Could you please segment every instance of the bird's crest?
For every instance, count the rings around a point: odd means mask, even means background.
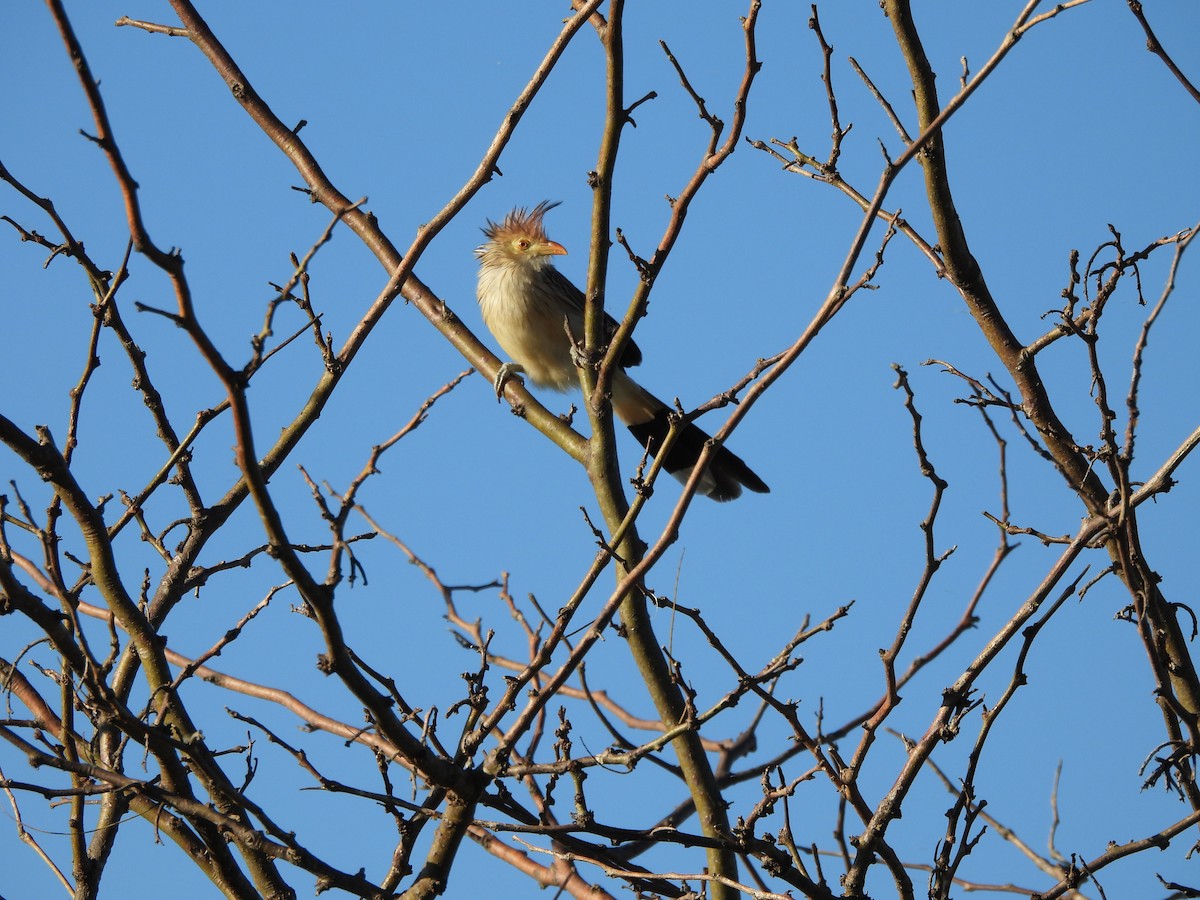
[[[543,223],[543,217],[549,211],[559,205],[561,201],[543,201],[528,211],[522,207],[515,208],[499,224],[489,220],[483,231],[489,241],[500,242],[517,235],[525,237],[537,242],[543,242],[548,240]]]

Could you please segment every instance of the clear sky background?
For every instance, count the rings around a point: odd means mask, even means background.
[[[950,486],[936,529],[939,552],[957,545],[923,606],[901,667],[951,628],[991,558],[998,536],[982,512],[1000,513],[997,448],[976,412],[955,403],[965,384],[923,361],[935,358],[1009,386],[960,299],[911,245],[898,236],[871,292],[861,292],[738,428],[730,443],[773,488],[725,506],[698,500],[650,586],[702,611],[750,670],[764,665],[807,614],[819,621],[853,599],[852,616],[804,648],[805,662],[782,688],[812,725],[822,703],[827,728],[859,715],[883,690],[877,649],[888,645],[921,573],[930,484],[920,476],[893,362],[910,372],[931,460]],[[950,174],[969,239],[1007,320],[1026,342],[1051,328],[1074,248],[1085,258],[1117,228],[1131,250],[1200,221],[1200,109],[1152,54],[1124,2],[1097,0],[1034,29],[946,130]],[[258,3],[203,3],[208,23],[282,121],[295,124],[333,182],[369,209],[401,248],[467,179],[569,12],[565,3]],[[329,212],[292,188],[302,182],[190,42],[112,25],[119,16],[173,23],[167,3],[70,3],[72,20],[102,90],[155,242],[180,248],[201,319],[229,360],[246,360],[273,290],[329,223]],[[636,333],[646,357],[638,379],[665,398],[694,408],[794,341],[825,297],[861,217],[835,189],[792,174],[744,143],[700,194]],[[1110,842],[1147,836],[1187,812],[1170,794],[1140,790],[1139,766],[1163,738],[1144,655],[1132,627],[1113,618],[1129,599],[1111,577],[1061,610],[1029,655],[1028,678],[987,747],[979,790],[990,812],[1040,850],[1053,821],[1049,797],[1060,758],[1058,850],[1091,860]],[[583,470],[496,401],[485,380],[475,375],[438,403],[427,422],[386,456],[361,502],[451,584],[484,584],[509,572],[511,593],[556,611],[577,584],[596,547],[578,507],[600,520]],[[612,218],[640,254],[649,257],[709,137],[657,42],[665,39],[714,113],[727,120],[743,66],[742,3],[630,2],[626,21],[627,99],[657,91],[623,135]],[[430,246],[415,271],[492,348],[474,299],[479,226],[516,206],[561,199],[547,228],[570,252],[558,266],[581,283],[587,266],[592,170],[603,113],[603,51],[585,27],[531,107],[492,180]],[[129,237],[118,192],[102,154],[78,133],[94,126],[47,9],[35,3],[6,3],[0,13],[0,162],[56,207],[101,266],[117,268]],[[5,379],[0,410],[28,431],[44,423],[60,438],[86,352],[91,300],[77,267],[33,248],[0,222],[0,301]],[[431,393],[467,366],[414,308],[394,304],[292,462],[340,490]],[[424,704],[451,705],[477,659],[451,639],[440,598],[394,548],[379,540],[359,546],[368,581],[338,595],[349,643]],[[911,127],[914,118],[902,60],[876,0],[841,0],[820,5],[847,137],[840,166],[850,183],[870,194],[880,174],[879,141],[898,154],[896,133],[845,60],[857,58]],[[746,137],[790,139],[823,160],[831,132],[808,4],[765,0],[757,33],[762,72],[750,98]],[[82,423],[76,473],[92,495],[139,489],[164,457],[115,339],[106,334]],[[1137,473],[1148,476],[1200,421],[1196,251],[1147,351]],[[378,876],[395,835],[369,802],[319,795],[290,758],[261,742],[263,796],[315,851]],[[319,709],[357,722],[358,706],[313,666],[320,638],[285,591],[216,667],[292,691]],[[223,396],[182,331],[130,305],[172,306],[167,279],[136,257],[121,302],[179,431]],[[1057,551],[1025,537],[982,603],[978,628],[908,688],[891,726],[919,736],[948,686],[1043,577]],[[1000,43],[1022,4],[926,0],[913,4],[945,102],[956,87],[964,56],[975,72]],[[1143,513],[1141,530],[1168,599],[1196,604],[1198,469],[1189,461],[1172,491]],[[312,265],[311,295],[338,347],[388,278],[348,230],[340,230]],[[284,576],[265,559],[209,586],[171,618],[168,646],[190,655],[207,649]],[[243,742],[247,730],[219,713],[223,704],[263,718],[346,780],[371,781],[372,760],[327,736],[303,735],[289,714],[195,683],[188,701],[214,711],[205,727],[214,746]],[[105,896],[138,896],[153,879],[170,877],[176,897],[212,897],[213,889],[177,850],[137,823],[119,841]],[[1073,532],[1084,511],[1008,425],[1012,521],[1055,535]],[[250,398],[262,447],[301,409],[321,366],[306,336],[257,375]],[[1064,342],[1038,361],[1069,427],[1094,442],[1098,423],[1082,347]],[[1200,882],[1184,852],[1195,834],[1104,873],[1108,898],[1166,896],[1153,877]],[[951,795],[927,775],[891,834],[903,858],[928,863]],[[1151,21],[1181,69],[1200,82],[1200,7],[1190,0],[1146,3]],[[527,896],[536,888],[474,845],[465,845],[448,896]],[[1109,312],[1102,349],[1120,403],[1143,310],[1128,285]],[[2,819],[0,895],[9,900],[62,893]],[[963,873],[975,880],[1045,888],[1050,882],[991,831]],[[295,464],[271,480],[294,540],[321,543],[328,535]],[[620,640],[610,640],[589,664],[591,679],[639,714],[652,715]],[[211,500],[236,479],[228,423],[218,422],[197,443],[196,470]],[[710,703],[734,680],[689,628],[673,629],[688,679]],[[497,630],[496,646],[519,657],[524,645],[495,591],[459,595],[461,613]],[[69,859],[65,812],[25,799],[25,824],[58,860]],[[918,168],[904,172],[887,201],[932,240]],[[262,542],[261,527],[247,507],[205,557],[208,566]],[[831,790],[816,783],[797,803],[812,814],[803,839],[829,846]],[[614,821],[634,809],[650,822],[680,798],[640,796],[613,775]],[[888,790],[904,753],[885,735],[862,785],[872,798]],[[14,479],[36,511],[49,494],[8,452],[0,451],[0,485]],[[609,271],[610,309],[624,310],[637,275],[616,247]],[[663,480],[640,523],[652,541],[674,506],[678,486]],[[978,727],[978,714],[934,759],[956,778]],[[5,185],[0,212],[47,235],[52,224]],[[1158,299],[1172,251],[1162,249],[1141,270],[1147,299]],[[154,560],[130,532],[121,562],[134,586]],[[980,687],[989,703],[1006,687],[1016,647]],[[9,655],[35,635],[11,615],[0,623]],[[20,778],[21,756],[2,746],[0,767]],[[747,707],[714,737],[730,737],[749,720]],[[278,336],[303,324],[294,310],[280,315]],[[637,463],[637,445],[622,438],[623,470]],[[787,743],[771,725],[763,759]],[[176,512],[167,501],[150,511],[163,526]],[[671,616],[654,613],[664,641]],[[1097,552],[1088,579],[1108,563]],[[571,400],[544,396],[555,412]]]

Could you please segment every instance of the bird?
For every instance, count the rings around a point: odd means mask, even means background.
[[[584,335],[585,295],[552,264],[555,257],[568,254],[562,245],[548,238],[543,217],[559,203],[544,201],[531,209],[515,208],[498,223],[489,220],[483,231],[487,241],[475,251],[480,264],[476,293],[484,322],[511,361],[501,366],[494,383],[498,397],[508,379],[522,372],[535,386],[562,392],[579,386],[572,336]],[[625,370],[642,362],[642,350],[630,339],[611,378],[611,401],[613,411],[650,455],[656,455],[669,430],[672,408],[639,385]],[[739,457],[721,445],[712,455],[697,492],[720,502],[739,498],[744,488],[757,493],[769,493],[769,486]],[[686,424],[662,463],[664,469],[686,485],[700,454],[711,439],[697,424]],[[607,313],[604,318],[606,334],[611,339],[619,324]]]

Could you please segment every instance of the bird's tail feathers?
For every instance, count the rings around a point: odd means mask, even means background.
[[[640,386],[622,371],[618,371],[613,381],[612,400],[614,413],[651,455],[656,455],[670,429],[670,407]],[[740,496],[744,488],[761,493],[769,493],[769,487],[736,455],[722,445],[711,457],[698,489],[699,493],[719,501],[728,501]],[[687,425],[676,439],[662,467],[676,479],[686,484],[696,463],[712,437],[693,423]]]

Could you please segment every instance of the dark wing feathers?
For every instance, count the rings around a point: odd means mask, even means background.
[[[584,294],[564,275],[556,267],[548,266],[545,271],[571,307],[578,312],[581,322],[584,314],[585,302]],[[634,340],[630,340],[625,346],[620,362],[621,368],[630,368],[641,364],[643,357],[642,352]],[[611,339],[619,327],[619,322],[606,312],[604,318],[606,337]],[[578,339],[583,335],[576,335]]]

